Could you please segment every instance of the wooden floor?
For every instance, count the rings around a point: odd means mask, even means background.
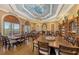
[[[33,53],[32,48],[32,41],[29,41],[28,44],[23,44],[20,46],[14,47],[16,48],[11,48],[10,50],[3,48],[5,47],[1,48],[0,49],[0,55],[37,55],[37,51],[35,50]]]

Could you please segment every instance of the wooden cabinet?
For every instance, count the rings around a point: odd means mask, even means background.
[[[62,24],[59,24],[59,29],[61,36],[65,35],[66,30],[64,24],[65,26],[64,20]]]
[[[64,19],[62,24],[59,24],[59,30],[62,36],[63,35],[67,35],[69,31],[69,23],[67,18],[65,21]]]
[[[79,36],[79,17],[74,17],[76,18],[72,19],[73,20],[69,22],[69,31],[71,32],[75,32],[77,36],[78,34]]]
[[[78,33],[77,32],[77,21],[78,20],[74,19],[69,23],[69,28],[71,29],[68,29],[72,32]]]

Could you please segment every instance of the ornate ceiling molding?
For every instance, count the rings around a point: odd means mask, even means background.
[[[54,15],[56,15],[58,13],[58,10],[60,10],[61,9],[60,6],[62,7],[61,5],[58,5],[58,4],[48,4],[48,5],[44,4],[43,5],[38,5],[38,7],[36,7],[36,5],[33,6],[31,4],[30,7],[28,7],[26,8],[24,7],[24,4],[16,5],[14,7],[12,6],[15,10],[19,11],[19,13],[24,14],[28,16],[28,18],[30,18],[30,19],[42,19],[43,20],[49,19],[51,17],[53,18],[53,16],[56,17]],[[41,11],[39,11],[42,8],[44,11],[42,11],[43,13],[39,14],[39,12],[41,12]],[[43,6],[43,7],[39,8],[39,6]],[[27,4],[27,6],[30,6]],[[46,6],[48,6],[47,8]],[[32,9],[34,9],[33,11]],[[38,11],[36,11],[38,9]],[[51,6],[49,7],[49,6]],[[32,6],[32,7],[31,6]],[[35,7],[34,7],[35,6]],[[45,7],[44,6],[45,6]],[[29,9],[30,8],[30,9]],[[31,9],[32,8],[32,9]],[[45,8],[45,9],[44,9]],[[59,9],[60,8],[60,9]],[[44,11],[45,11],[45,12]],[[42,16],[41,16],[42,15]]]
[[[41,4],[37,4],[37,7],[36,4],[34,4],[33,5],[31,4],[30,7],[29,6],[28,4],[17,4],[15,5],[13,4],[13,5],[11,5],[12,7],[16,12],[19,13],[20,15],[23,16],[24,18],[28,18],[30,20],[34,21],[34,20],[39,20],[44,22],[46,22],[50,20],[55,21],[56,19],[55,18],[58,17],[59,15],[61,16],[60,14],[63,9],[63,11],[64,13],[61,14],[64,15],[67,11],[69,11],[69,10],[72,7],[72,5],[67,6],[67,5],[63,5],[63,4],[47,4],[47,5],[46,4],[41,5]],[[47,8],[47,10],[43,9],[44,7]],[[50,7],[45,7],[45,6],[50,6]],[[63,8],[65,8],[65,10]],[[33,11],[32,9],[34,9]],[[41,11],[39,11],[40,9]],[[42,8],[42,11],[41,8]],[[27,6],[25,7],[25,6]],[[29,9],[29,8],[31,8]],[[33,6],[34,5],[34,6]],[[45,10],[45,11],[44,10]]]

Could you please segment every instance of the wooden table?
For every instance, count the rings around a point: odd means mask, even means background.
[[[78,46],[74,45],[71,45],[73,44],[67,41],[62,37],[57,36],[55,39],[56,40],[47,40],[46,41],[45,36],[41,36],[37,39],[39,40],[34,40],[34,43],[37,43],[39,41],[44,42],[48,42],[50,47],[57,48],[58,50],[60,44],[61,45],[65,45],[63,46],[73,47],[73,48]]]
[[[10,44],[15,43],[19,40],[20,40],[20,37],[8,37],[10,41]]]

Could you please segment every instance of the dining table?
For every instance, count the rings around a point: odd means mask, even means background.
[[[8,36],[8,38],[10,42],[11,45],[19,41],[20,41],[20,36]]]
[[[49,46],[50,50],[50,54],[53,55],[59,55],[59,53],[60,45],[61,45],[73,48],[79,48],[75,43],[74,45],[68,41],[63,37],[59,36],[55,36],[54,39],[52,35],[52,39],[48,38],[50,39],[46,39],[47,36],[44,35],[42,36],[43,35],[39,36],[39,38],[33,41],[34,44],[38,44],[38,41],[43,42],[47,42]]]
[[[40,35],[42,36],[38,36],[40,37],[32,42],[34,43],[38,43],[38,41],[42,42],[46,42],[50,45],[48,46],[54,48],[59,49],[59,46],[62,45],[69,47],[75,48],[78,47],[75,43],[73,46],[73,44],[69,42],[65,39],[63,38],[65,37],[56,36],[53,40],[53,36],[52,39],[47,40],[45,34],[44,36]]]

